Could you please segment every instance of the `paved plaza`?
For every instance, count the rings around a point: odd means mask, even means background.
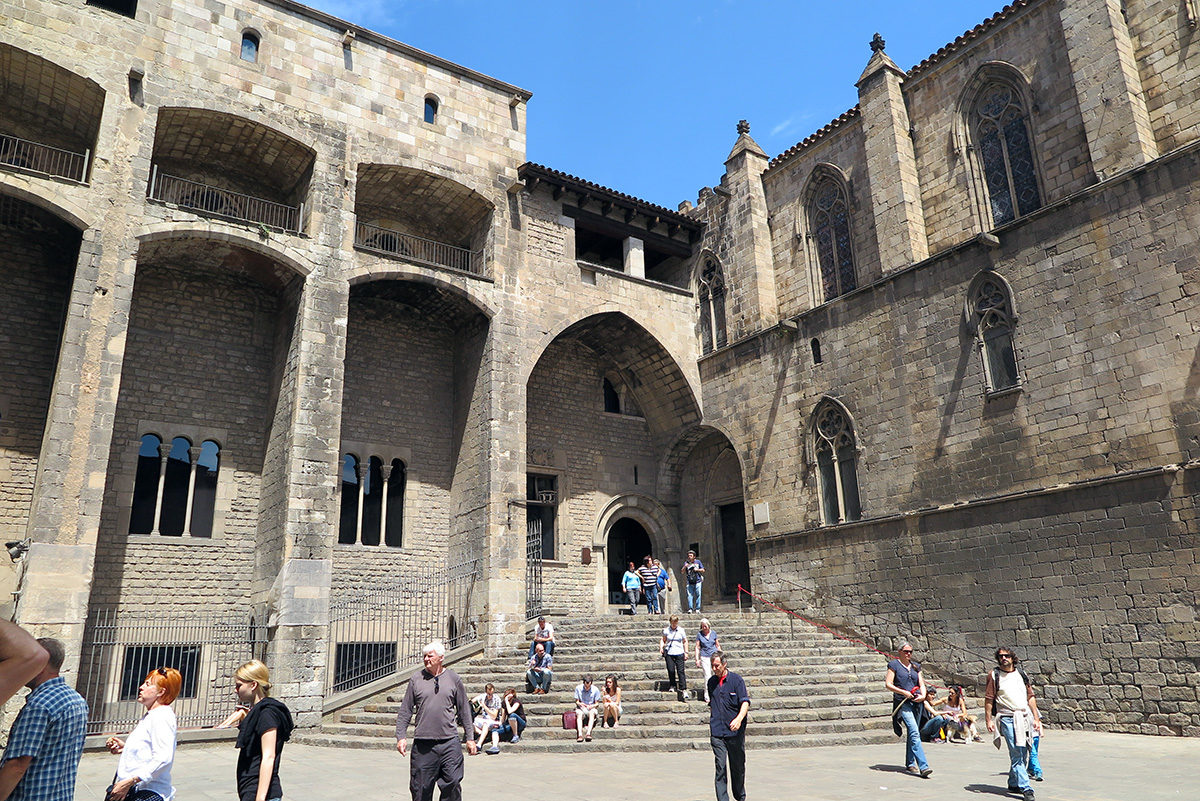
[[[918,799],[922,800],[1013,798],[1005,793],[1005,757],[990,745],[929,745],[927,753],[935,774],[926,781],[901,771],[902,742],[892,744],[750,751],[748,758],[747,796],[753,801]],[[531,799],[569,799],[573,801],[634,801],[638,799],[713,800],[711,752],[645,753],[522,754],[519,744],[496,756],[466,757],[465,801],[527,801]],[[1034,784],[1039,801],[1200,800],[1200,740],[1053,730],[1043,741],[1042,760],[1048,780]],[[290,745],[285,748],[282,775],[287,801],[325,801],[329,799],[407,799],[408,763],[396,753]],[[174,776],[179,801],[233,800],[236,751],[231,745],[184,746],[177,755]],[[88,753],[83,759],[76,791],[76,801],[99,801],[113,773],[117,758],[101,753]]]

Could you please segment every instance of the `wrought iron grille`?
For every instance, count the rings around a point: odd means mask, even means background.
[[[79,687],[90,707],[89,734],[128,732],[145,712],[136,699],[137,690],[147,673],[159,667],[174,667],[182,673],[182,692],[173,704],[180,728],[195,728],[216,725],[232,711],[235,702],[232,680],[233,672],[245,661],[265,655],[266,629],[247,613],[120,613],[112,607],[94,608],[88,618],[80,664]]]
[[[91,151],[80,153],[57,148],[7,135],[0,134],[0,164],[46,175],[64,178],[81,183],[86,183],[88,163]]]
[[[478,275],[484,275],[484,251],[473,251],[394,230],[365,223],[356,223],[355,234],[355,245],[362,249],[401,257],[408,260],[462,271]]]
[[[526,620],[534,619],[543,613],[542,546],[542,521],[538,519],[528,520],[527,528],[526,571]]]
[[[427,575],[408,578],[384,588],[373,589],[335,600],[330,604],[329,669],[326,685],[326,694],[346,692],[420,663],[424,646],[432,639],[441,638],[449,650],[477,639],[476,625],[470,620],[471,599],[479,576],[480,559],[476,558],[445,570],[433,570]]]
[[[172,204],[203,215],[263,225],[268,227],[300,234],[304,213],[303,203],[299,206],[291,206],[264,199],[161,173],[155,164],[152,169],[149,196],[152,200]]]

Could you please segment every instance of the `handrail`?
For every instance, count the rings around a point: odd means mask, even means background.
[[[475,275],[484,275],[483,249],[475,251],[392,229],[367,223],[358,222],[355,226],[354,245],[361,249],[399,257],[409,260],[457,270]]]
[[[0,165],[7,166],[45,175],[64,178],[79,183],[86,183],[90,150],[80,153],[35,142],[0,133]]]
[[[301,233],[301,224],[304,217],[303,205],[293,206],[162,173],[156,163],[152,168],[148,196],[152,200],[171,204],[199,214],[256,224],[293,233]]]

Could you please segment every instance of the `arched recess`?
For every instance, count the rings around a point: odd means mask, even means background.
[[[366,524],[358,542],[347,536],[333,548],[333,590],[341,594],[372,591],[384,577],[421,569],[421,563],[457,564],[480,555],[488,475],[481,463],[488,448],[489,397],[486,376],[490,327],[489,311],[459,286],[422,275],[402,278],[369,280],[361,275],[350,286],[342,391],[340,455],[353,454],[362,464],[403,465],[403,541],[398,545],[377,548],[379,539]],[[394,467],[389,476],[378,471],[374,481],[386,481],[391,492]],[[329,465],[330,475],[340,472],[340,464]],[[363,485],[364,493],[380,489]]]
[[[308,263],[232,232],[197,226],[147,231],[140,237],[116,411],[112,422],[112,446],[101,514],[92,598],[93,603],[133,605],[160,597],[161,587],[169,584],[178,605],[211,603],[212,586],[226,587],[221,600],[231,608],[244,608],[250,603],[251,581],[227,586],[227,575],[254,576],[256,557],[277,547],[273,496],[288,485],[287,462],[276,449],[284,447],[294,420],[292,374],[302,342],[298,318]],[[142,438],[153,433],[164,442],[187,441],[192,447],[170,457],[193,471],[185,483],[191,520],[184,520],[181,537],[130,526]],[[162,496],[162,520],[187,512],[167,506],[179,500],[168,493]],[[170,565],[181,557],[189,563],[188,576],[173,576]]]
[[[490,320],[494,315],[495,311],[488,289],[489,285],[447,273],[428,270],[420,265],[405,264],[385,259],[367,259],[361,261],[345,274],[351,288],[370,283],[394,281],[428,285],[441,292],[457,295]]]
[[[10,168],[87,183],[102,116],[106,93],[97,83],[39,56],[6,44],[0,44],[0,131],[0,168]]]
[[[1044,180],[1038,146],[1040,138],[1033,116],[1038,109],[1029,77],[1019,68],[1009,62],[991,61],[980,66],[967,81],[959,95],[954,119],[953,136],[954,150],[968,171],[970,197],[977,233],[991,230],[997,226],[989,204],[989,191],[981,158],[980,143],[975,140],[972,116],[981,92],[990,85],[999,85],[1010,89],[1024,116],[1024,129],[1027,135],[1033,182],[1039,197],[1037,205],[1043,205],[1046,201]]]
[[[645,532],[649,543],[648,553],[658,557],[663,564],[670,567],[670,559],[677,555],[674,545],[679,539],[678,531],[673,516],[657,498],[642,493],[624,493],[613,498],[603,507],[597,517],[595,528],[595,539],[592,545],[593,553],[604,558],[596,560],[597,596],[612,602],[612,577],[622,575],[626,567],[622,563],[622,554],[613,553],[611,549],[611,538],[615,527],[620,525],[623,520],[635,521]]]
[[[850,180],[846,173],[834,164],[822,162],[813,166],[799,198],[796,217],[797,233],[804,243],[813,305],[819,305],[856,289],[861,282],[859,258],[855,248],[855,207]]]
[[[689,430],[674,443],[662,471],[663,499],[677,508],[678,530],[688,535],[676,546],[679,554],[694,549],[705,566],[704,598],[735,597],[737,585],[750,586],[751,574],[746,538],[747,534],[743,468],[741,458],[728,436],[716,427],[709,425],[698,425]]]
[[[82,239],[82,231],[69,220],[21,197],[3,193],[0,197],[0,303],[0,409],[0,534],[8,541],[25,539],[38,469],[66,470],[60,447],[45,440],[44,436]]]
[[[486,250],[494,208],[492,203],[475,190],[450,178],[428,171],[401,165],[364,163],[358,165],[355,193],[355,247],[391,257],[478,275],[485,274]]]

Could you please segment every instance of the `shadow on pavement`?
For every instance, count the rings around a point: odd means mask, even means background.
[[[1010,798],[1014,797],[1013,794],[1009,793],[1006,787],[1000,786],[981,784],[969,784],[963,788],[970,792],[981,794],[991,794],[1003,797]]]
[[[884,772],[888,772],[904,774],[908,774],[907,769],[901,766],[884,764],[871,765],[869,769]]]

